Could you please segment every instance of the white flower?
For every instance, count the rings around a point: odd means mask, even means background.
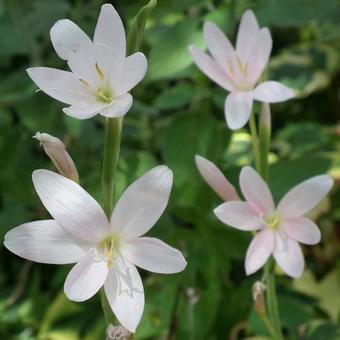
[[[50,32],[51,40],[56,52],[60,58],[66,61],[72,72],[63,71],[45,67],[35,67],[27,70],[28,74],[41,90],[50,96],[70,106],[63,109],[65,113],[75,118],[84,119],[92,117],[98,113],[107,117],[116,117],[121,116],[128,112],[132,104],[132,97],[128,92],[144,78],[147,67],[147,62],[145,57],[142,53],[138,52],[126,57],[126,38],[122,21],[112,5],[104,4],[101,9],[94,35],[93,41],[74,23],[68,19],[59,20],[52,28]]]
[[[255,86],[264,70],[268,62],[272,47],[272,39],[268,28],[260,28],[252,10],[247,10],[242,17],[237,37],[236,46],[235,50],[229,40],[219,28],[213,22],[206,22],[204,26],[204,39],[211,55],[205,54],[201,50],[194,46],[189,47],[193,59],[202,72],[221,87],[230,92],[225,101],[225,113],[227,124],[231,129],[238,129],[244,126],[249,119],[252,110],[253,100],[269,103],[281,102],[294,97],[294,91],[288,87],[281,84],[275,81],[267,81]]]
[[[103,285],[112,310],[121,324],[130,331],[134,332],[142,316],[144,305],[143,284],[135,265],[150,271],[160,273],[175,273],[183,270],[187,264],[181,252],[154,238],[142,237],[159,219],[167,205],[172,185],[172,172],[165,166],[158,166],[148,172],[128,187],[117,202],[109,222],[101,206],[78,184],[56,173],[46,170],[38,170],[33,172],[33,183],[41,200],[54,219],[30,222],[16,227],[5,235],[5,247],[19,256],[36,262],[56,264],[76,263],[66,278],[64,290],[69,299],[75,301],[83,301],[93,297]]]

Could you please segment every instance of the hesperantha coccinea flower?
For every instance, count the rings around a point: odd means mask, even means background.
[[[293,188],[281,199],[277,206],[275,206],[270,190],[265,182],[253,168],[246,166],[240,172],[240,188],[246,201],[229,201],[222,204],[214,210],[215,215],[224,223],[239,230],[248,231],[255,231],[256,233],[247,251],[245,265],[247,275],[254,273],[262,267],[268,259],[272,255],[282,270],[291,277],[298,278],[302,275],[304,268],[304,257],[299,243],[311,245],[319,243],[321,237],[320,230],[314,222],[304,216],[320,202],[329,192],[333,185],[333,179],[327,175],[319,175],[306,180]]]
[[[112,5],[103,4],[95,30],[93,41],[74,23],[67,19],[57,21],[50,31],[51,41],[59,57],[67,62],[71,72],[45,67],[34,67],[27,70],[28,74],[40,89],[53,98],[71,106],[63,109],[65,113],[75,118],[84,119],[100,114],[107,117],[118,117],[127,113],[131,107],[133,99],[129,91],[134,87],[144,78],[147,68],[147,61],[144,55],[138,52],[126,57],[126,40],[125,31],[121,19]]]
[[[234,49],[229,40],[221,30],[213,22],[206,22],[204,25],[204,40],[211,55],[202,52],[201,50],[194,46],[189,47],[193,60],[204,74],[221,87],[230,92],[226,99],[224,108],[227,125],[232,129],[238,129],[244,126],[248,121],[252,110],[253,100],[269,103],[275,103],[285,101],[294,97],[294,91],[290,88],[276,81],[264,81],[256,86],[262,74],[268,63],[272,47],[272,38],[268,28],[260,28],[255,16],[251,10],[247,10],[242,16],[237,36],[236,45],[236,49]]]
[[[53,218],[49,220],[35,221],[18,226],[6,234],[4,244],[12,253],[32,261],[53,264],[63,264],[76,263],[67,276],[64,287],[65,294],[71,300],[81,302],[93,297],[103,286],[112,310],[121,324],[130,332],[134,332],[141,318],[144,307],[144,294],[142,280],[135,266],[154,272],[167,274],[180,272],[185,268],[186,262],[180,251],[155,238],[142,237],[159,219],[167,205],[173,181],[172,172],[165,166],[159,166],[152,169],[129,186],[119,199],[109,221],[101,207],[83,188],[73,181],[48,170],[37,170],[33,172],[33,183],[42,202]]]

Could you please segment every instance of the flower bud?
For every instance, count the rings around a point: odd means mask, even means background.
[[[261,316],[265,314],[266,313],[265,308],[265,303],[264,292],[266,288],[266,285],[263,283],[259,281],[256,281],[253,286],[252,289],[252,293],[256,312]]]
[[[111,324],[107,327],[106,334],[106,340],[129,340],[133,339],[133,334],[131,333],[121,325],[114,326]]]
[[[39,141],[43,147],[45,152],[51,160],[57,169],[60,174],[78,183],[79,182],[79,178],[77,169],[72,159],[68,153],[63,142],[56,137],[46,133],[37,132],[33,137]]]

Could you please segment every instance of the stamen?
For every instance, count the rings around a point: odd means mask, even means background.
[[[99,63],[95,63],[95,65],[96,71],[98,75],[101,80],[104,80],[105,76],[104,78],[104,74],[100,68],[98,64]]]
[[[274,215],[267,217],[265,220],[266,225],[270,228],[275,230],[276,229],[277,229],[280,223],[280,219],[277,215]]]
[[[86,81],[83,79],[79,79],[79,80],[85,87],[89,89],[90,88],[90,84]]]
[[[230,59],[228,59],[227,62],[228,67],[228,71],[234,76],[235,75],[234,71],[233,66]]]
[[[239,57],[237,57],[236,60],[239,68],[242,74],[245,76],[247,75],[247,70],[248,64],[246,63],[247,64],[242,64],[242,63]]]

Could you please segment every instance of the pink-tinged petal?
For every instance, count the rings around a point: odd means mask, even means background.
[[[252,230],[257,230],[263,227],[263,223],[259,219],[258,215],[251,207],[248,203],[244,202],[240,202],[230,201],[232,202],[227,202],[220,205],[216,208],[214,210],[215,215],[224,223],[230,226],[238,229],[247,231]]]
[[[78,262],[86,253],[89,249],[89,244],[76,238],[58,225],[54,220],[43,220],[23,224],[11,230],[5,235],[4,244],[6,248],[15,254],[23,258],[36,262],[52,264],[66,264]]]
[[[302,217],[295,217],[291,218],[287,218],[281,223],[281,227],[287,235],[290,238],[298,242],[305,244],[313,245],[319,243],[321,239],[321,235],[320,230],[314,222],[309,219]]]
[[[270,33],[267,28],[262,28],[259,32],[252,52],[249,58],[248,65],[248,73],[247,71],[249,81],[254,85],[258,80],[266,66],[267,66],[272,48],[272,38]]]
[[[35,67],[27,69],[27,72],[30,77],[39,88],[41,90],[53,98],[64,103],[71,105],[79,101],[86,100],[90,97],[85,91],[83,86],[73,73],[46,67]]]
[[[104,284],[107,278],[109,270],[107,262],[100,259],[96,253],[95,248],[93,251],[89,251],[87,255],[86,255],[72,268],[67,277],[64,286],[64,291],[69,300],[80,302],[87,300],[94,296]]]
[[[269,103],[273,103],[282,102],[292,98],[295,96],[294,90],[278,82],[274,81],[267,81],[258,85],[253,91],[253,98],[259,101]]]
[[[240,187],[243,194],[246,200],[251,207],[260,214],[266,214],[270,213],[274,211],[274,203],[272,195],[267,185],[260,175],[250,166],[245,166],[247,167],[243,167],[240,173]]]
[[[212,189],[225,201],[236,201],[240,199],[234,187],[225,177],[219,168],[215,164],[208,160],[196,154],[195,159],[196,165],[200,174]]]
[[[270,256],[273,251],[275,242],[275,238],[274,233],[270,230],[266,228],[257,233],[253,239],[247,251],[245,265],[247,275],[251,275],[262,267],[266,262]]]
[[[227,68],[228,60],[234,60],[236,58],[234,49],[229,40],[226,36],[218,26],[211,22],[205,22],[203,31],[204,33],[204,40],[208,48],[210,53],[213,57],[219,64],[222,69]]]
[[[86,101],[81,101],[74,104],[69,107],[65,108],[63,108],[63,112],[72,117],[79,119],[88,119],[95,116],[96,115],[103,111],[110,106],[110,104],[106,104],[95,101],[94,102],[94,98],[90,98],[90,100]]]
[[[126,58],[122,78],[119,84],[116,85],[119,94],[123,94],[129,91],[137,85],[144,77],[146,73],[147,69],[147,60],[144,54],[140,52],[137,52]]]
[[[252,92],[233,92],[228,95],[225,102],[225,115],[227,124],[230,129],[234,130],[242,128],[248,121],[251,113],[253,103]]]
[[[122,255],[130,262],[139,267],[146,270],[157,273],[169,274],[176,273],[183,271],[187,264],[187,263],[180,251],[168,245],[162,241],[154,238],[146,237],[133,239],[123,243],[121,251]]]
[[[236,46],[236,50],[243,63],[247,62],[249,57],[253,51],[253,48],[256,41],[258,31],[260,29],[256,18],[252,10],[247,10],[242,16],[237,36]]]
[[[37,193],[46,208],[59,225],[75,236],[83,240],[94,241],[99,241],[110,233],[109,223],[102,208],[83,188],[73,181],[51,171],[41,169],[34,171],[32,176],[34,185]]]
[[[189,50],[195,63],[201,71],[213,81],[220,86],[229,91],[233,91],[234,87],[226,72],[221,68],[219,64],[208,55],[202,52],[201,50],[194,46],[189,46]]]
[[[141,319],[144,308],[144,293],[143,284],[139,274],[135,266],[124,260],[119,260],[119,263],[114,264],[110,271],[104,286],[106,295],[112,310],[120,323],[128,330],[133,333],[134,333]]]
[[[278,206],[277,209],[282,215],[289,217],[301,216],[308,212],[312,209],[328,194],[332,187],[334,183],[333,179],[327,175],[319,175],[306,180],[293,188],[283,197]]]
[[[136,238],[146,233],[158,220],[163,213],[168,203],[169,198],[173,181],[172,171],[167,166],[157,166],[149,171],[130,185],[120,197],[113,211],[111,219],[111,227],[113,231],[121,232],[127,238]]]
[[[99,113],[103,116],[111,118],[115,118],[118,117],[125,115],[130,109],[133,103],[133,96],[128,93],[125,94],[120,96],[116,98],[114,98],[112,103],[102,108]]]
[[[53,46],[56,52],[61,59],[68,60],[70,55],[75,52],[79,51],[83,52],[89,50],[93,44],[89,37],[74,23],[66,18],[62,20],[58,20],[50,30],[50,35]]]
[[[302,275],[304,268],[304,259],[303,254],[301,248],[297,242],[288,238],[286,238],[284,246],[275,245],[273,254],[275,259],[277,263],[284,272],[290,276],[294,278],[298,278]]]

